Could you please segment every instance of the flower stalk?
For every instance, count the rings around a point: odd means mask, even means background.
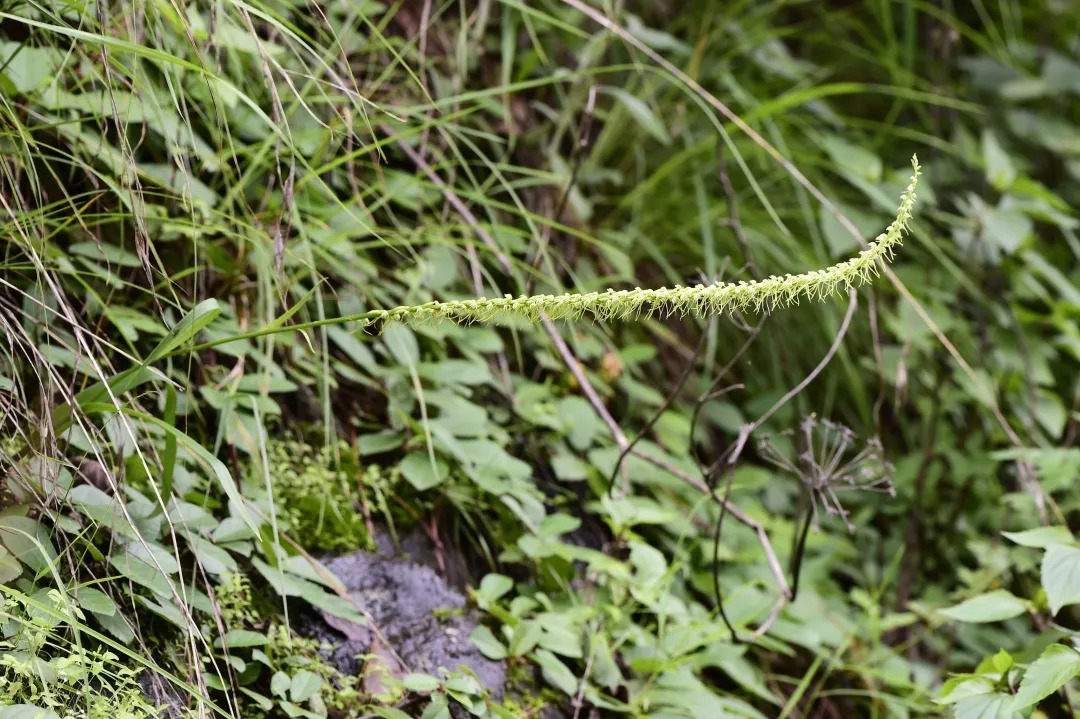
[[[637,319],[643,316],[685,314],[702,317],[710,315],[743,311],[767,313],[807,301],[820,301],[850,288],[862,286],[877,276],[884,264],[892,259],[914,210],[920,168],[917,157],[912,157],[912,180],[903,194],[895,220],[859,254],[827,268],[794,275],[776,276],[754,281],[722,282],[654,289],[610,290],[599,292],[474,299],[424,303],[368,312],[362,321],[366,325],[400,322],[410,324],[446,320],[462,323],[496,323],[510,319],[523,319],[535,322],[541,318],[577,320],[587,317],[600,321]]]

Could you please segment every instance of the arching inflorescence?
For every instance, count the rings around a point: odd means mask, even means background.
[[[609,290],[600,292],[475,299],[427,303],[370,312],[366,324],[401,322],[411,324],[444,319],[464,323],[490,323],[519,318],[535,322],[541,318],[578,320],[586,316],[599,320],[622,320],[651,315],[691,314],[701,316],[738,311],[767,312],[797,304],[803,300],[819,301],[838,292],[863,285],[879,274],[882,264],[892,259],[895,248],[901,244],[904,232],[913,212],[920,169],[917,158],[913,156],[911,181],[902,196],[896,219],[858,255],[824,269],[795,275],[775,276],[756,281],[722,282],[706,285],[653,289]]]

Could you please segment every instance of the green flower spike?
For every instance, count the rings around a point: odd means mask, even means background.
[[[401,322],[409,324],[443,320],[465,323],[496,323],[503,319],[520,318],[535,322],[542,318],[577,320],[588,315],[599,321],[623,320],[652,315],[692,314],[700,317],[735,311],[770,312],[796,304],[803,300],[820,301],[841,291],[863,285],[878,275],[882,265],[892,259],[895,248],[901,244],[904,232],[913,212],[920,169],[916,155],[912,157],[912,180],[903,194],[896,218],[867,248],[855,256],[825,269],[755,281],[719,282],[713,284],[654,289],[610,290],[600,292],[476,299],[428,303],[366,313],[365,324]]]

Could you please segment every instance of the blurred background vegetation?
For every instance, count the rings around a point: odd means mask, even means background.
[[[280,717],[981,717],[1075,716],[1080,553],[1070,529],[1078,519],[1080,399],[1080,222],[1080,10],[1069,0],[637,1],[609,0],[283,0],[0,2],[0,237],[0,717]],[[450,299],[744,280],[826,267],[855,253],[891,222],[915,152],[924,166],[914,222],[891,271],[857,294],[759,316],[651,316],[628,322],[362,327],[341,319],[372,309]],[[508,675],[498,688],[458,666],[411,667],[373,639],[358,676],[336,668],[296,619],[314,607],[337,628],[377,625],[368,607],[324,567],[328,557],[396,542],[421,536],[436,574],[464,595],[476,624],[464,638]]]

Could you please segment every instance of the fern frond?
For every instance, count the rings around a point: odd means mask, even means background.
[[[369,312],[365,324],[400,322],[413,324],[444,319],[462,323],[490,323],[519,318],[535,322],[542,318],[577,320],[589,315],[600,321],[621,320],[654,315],[690,314],[700,316],[740,311],[770,312],[799,303],[803,300],[820,301],[838,292],[863,285],[878,275],[884,263],[892,259],[895,248],[902,244],[903,234],[913,212],[920,169],[916,155],[912,157],[912,179],[902,196],[896,219],[858,255],[824,269],[794,275],[774,276],[761,280],[655,289],[609,290],[601,292],[490,298],[428,303]]]

